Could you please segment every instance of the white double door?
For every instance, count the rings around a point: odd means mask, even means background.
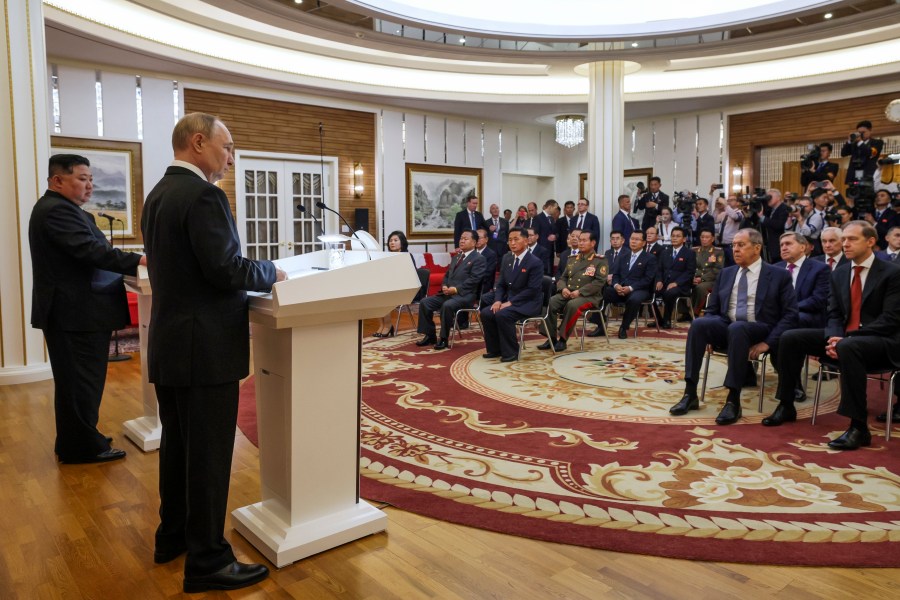
[[[247,156],[239,158],[236,165],[237,219],[242,234],[243,252],[247,258],[275,260],[321,249],[321,243],[316,239],[324,230],[330,233],[337,232],[336,216],[315,206],[319,201],[337,210],[336,194],[332,194],[334,187],[331,183],[335,162],[333,158],[324,164],[324,181],[322,164],[317,160],[298,160]]]

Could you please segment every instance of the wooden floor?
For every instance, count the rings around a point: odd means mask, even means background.
[[[348,544],[276,571],[267,581],[246,590],[204,595],[211,598],[474,599],[723,598],[900,598],[900,569],[842,569],[773,567],[726,563],[694,562],[615,553],[530,540],[449,524],[387,507],[390,531]],[[141,415],[138,359],[111,364],[99,427],[129,452],[126,460],[104,465],[57,465],[53,452],[53,381],[0,388],[0,599],[155,599],[181,596],[183,558],[164,566],[154,566],[152,542],[157,520],[157,455],[143,453],[123,438],[121,422]],[[228,510],[259,501],[258,452],[238,430]],[[240,560],[264,561],[259,553],[233,530],[225,530]]]

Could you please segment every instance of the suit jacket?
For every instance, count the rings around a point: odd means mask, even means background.
[[[544,274],[551,275],[552,265],[552,255],[550,251],[538,244],[531,250],[532,254],[541,261],[544,269]]]
[[[762,223],[762,229],[765,237],[768,256],[768,262],[773,263],[780,261],[780,237],[785,231],[785,226],[789,213],[786,204],[782,202],[774,209],[773,209]]]
[[[711,213],[707,212],[696,219],[695,227],[693,228],[697,235],[695,239],[699,240],[699,232],[706,230],[716,233],[716,227],[715,218]]]
[[[666,247],[657,241],[652,244],[645,246],[645,251],[653,255],[659,260],[661,254]]]
[[[780,269],[763,261],[758,281],[754,306],[755,320],[770,326],[770,331],[765,341],[770,348],[776,348],[779,338],[784,332],[797,326],[798,318],[797,304],[791,276],[786,269]],[[728,321],[728,308],[731,295],[740,267],[735,264],[722,270],[714,285],[714,291],[710,296],[706,311],[706,316],[713,315]]]
[[[831,272],[827,264],[821,261],[814,261],[806,258],[800,268],[794,288],[799,312],[798,317],[799,326],[803,328],[820,328],[825,326],[827,319],[828,296],[830,289],[830,280]],[[774,265],[787,270],[787,264],[785,260]]]
[[[459,211],[456,215],[454,223],[454,248],[459,248],[459,240],[463,231],[467,229],[473,229],[469,218],[467,209],[463,207],[463,210]],[[482,215],[479,211],[474,211],[474,215],[476,223],[476,229],[484,226],[484,219]]]
[[[557,293],[567,288],[571,291],[579,291],[580,295],[584,302],[592,302],[596,307],[601,305],[603,288],[607,285],[606,280],[608,272],[608,264],[604,257],[594,253],[588,258],[581,254],[569,261],[565,270],[561,270],[557,285]]]
[[[900,214],[888,207],[880,216],[875,219],[875,227],[878,234],[878,247],[883,250],[887,250],[888,246],[886,240],[886,236],[888,231],[895,226],[900,226]]]
[[[609,267],[610,273],[615,273],[617,266],[622,258],[624,254],[628,252],[628,248],[623,246],[619,251],[618,256],[614,258],[614,250],[611,248],[605,251],[604,256],[606,259]]]
[[[58,193],[49,190],[36,202],[30,217],[28,235],[32,258],[33,288],[31,323],[34,328],[68,331],[112,331],[124,327],[130,320],[124,285],[120,278],[117,282],[110,272],[120,274],[135,274],[141,256],[113,248],[96,225],[94,217]],[[112,283],[108,286],[91,285],[104,275]]]
[[[532,226],[538,236],[538,245],[545,249],[552,259],[555,254],[555,243],[547,238],[556,231],[553,222],[542,210],[533,218]]]
[[[150,383],[180,387],[215,385],[236,381],[248,375],[249,363],[248,310],[245,290],[268,291],[276,280],[275,265],[269,261],[248,260],[240,255],[240,238],[224,191],[185,168],[171,165],[148,196],[143,210],[142,227],[153,294],[148,351],[148,371]]]
[[[568,248],[567,237],[573,226],[574,218],[567,217],[564,214],[553,223],[554,231],[556,235],[556,239],[554,243],[554,252],[557,254],[565,252]]]
[[[818,255],[810,257],[810,260],[821,262],[827,265],[828,256],[824,254],[820,254],[822,255]],[[837,267],[836,268],[848,262],[848,260],[842,253],[840,258],[837,263]]]
[[[598,240],[600,240],[600,225],[599,218],[594,214],[590,212],[586,212],[583,221],[581,229],[584,231],[590,231],[594,232]],[[573,222],[572,227],[577,227],[580,214],[576,212],[573,218]]]
[[[653,200],[653,195],[648,191],[638,199],[635,208],[636,211],[645,211],[640,228],[645,231],[650,227],[655,225],[657,217],[661,208],[669,206],[670,197],[661,191],[658,192],[656,201],[657,203],[657,208],[647,208],[646,203]]]
[[[804,170],[801,174],[801,188],[805,191],[809,184],[818,181],[833,181],[839,170],[839,164],[831,162],[827,162],[818,164],[814,170]]]
[[[523,256],[517,270],[513,270],[515,255],[511,251],[504,256],[495,290],[494,301],[509,302],[518,310],[526,314],[537,315],[541,313],[543,302],[542,284],[544,275],[542,262],[535,256],[526,252]]]
[[[510,222],[506,219],[502,217],[498,217],[498,225],[495,232],[488,231],[488,246],[493,250],[497,257],[501,256],[508,251],[507,245],[510,226]],[[488,228],[494,223],[492,217],[485,218],[485,227]]]
[[[482,284],[485,274],[485,268],[486,264],[485,257],[473,250],[466,258],[461,252],[454,257],[449,267],[445,273],[442,282],[442,286],[457,287],[456,297],[465,302],[475,302],[478,286]]]
[[[564,273],[569,260],[575,260],[571,253],[571,249],[567,248],[566,251],[560,254],[559,262],[557,266],[557,277]]]
[[[673,254],[673,247],[668,247],[663,250],[660,256],[656,279],[663,284],[663,289],[667,288],[669,284],[676,283],[678,288],[687,293],[692,285],[697,266],[696,253],[686,245],[682,245],[676,260]]]
[[[876,138],[870,138],[864,144],[860,145],[856,142],[851,143],[847,142],[842,146],[841,157],[851,156],[851,160],[848,166],[845,178],[845,183],[850,184],[856,181],[856,168],[853,163],[857,163],[863,171],[865,177],[872,177],[877,169],[877,159],[883,150],[884,144],[883,140]]]
[[[631,286],[635,291],[642,290],[652,293],[657,274],[657,262],[656,257],[643,251],[639,255],[633,267],[629,269],[629,265],[632,255],[631,251],[623,249],[614,268],[612,285]]]
[[[496,273],[498,260],[498,256],[489,246],[482,249],[480,254],[484,259],[485,265],[481,288],[483,292],[493,289]]]
[[[875,260],[868,274],[862,292],[862,302],[860,310],[860,328],[853,332],[846,333],[845,328],[850,312],[850,278],[852,270],[852,261],[835,269],[831,276],[831,290],[828,312],[828,323],[825,330],[826,339],[833,336],[876,336],[889,338],[889,347],[888,354],[894,367],[900,367],[900,267],[893,263]]]
[[[639,230],[640,228],[636,220],[620,210],[613,216],[612,225],[612,231],[621,231],[627,244],[633,231]]]

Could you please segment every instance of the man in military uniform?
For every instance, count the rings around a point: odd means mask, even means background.
[[[702,308],[708,294],[712,289],[715,281],[724,264],[724,250],[713,246],[714,238],[714,233],[707,229],[700,231],[700,246],[695,248],[696,256],[696,271],[693,279],[694,287],[692,299],[692,304],[697,314]]]
[[[549,304],[548,329],[555,351],[562,351],[566,350],[566,340],[572,332],[577,321],[585,310],[599,306],[602,301],[602,291],[605,285],[609,267],[606,259],[596,254],[597,235],[594,231],[582,231],[579,235],[579,255],[567,262],[565,271],[561,273],[557,285],[557,292],[552,297]],[[563,317],[563,329],[557,339],[557,319],[561,313]],[[548,341],[537,347],[541,349],[549,349],[552,342]]]

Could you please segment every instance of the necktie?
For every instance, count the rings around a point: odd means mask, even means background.
[[[897,253],[889,253],[889,257],[892,262],[895,261],[898,255]]]
[[[574,256],[578,254],[578,251],[576,250],[572,250],[571,255]]]
[[[635,263],[637,258],[637,255],[632,255],[632,256],[629,263],[629,271],[631,270]]]
[[[614,251],[613,260],[613,262],[614,264],[617,259],[618,253],[618,251]]]
[[[514,274],[518,272],[519,262],[519,257],[516,257],[514,263],[513,268],[513,272]]]
[[[796,265],[792,263],[787,264],[787,268],[792,278],[792,283],[796,288],[796,284],[793,278],[794,276],[794,270],[796,269]]]
[[[498,219],[494,217],[493,222],[495,229],[493,233],[493,237],[496,239],[498,236],[499,228]]]
[[[738,284],[736,306],[736,321],[748,321],[748,284],[747,275],[750,269],[744,268],[741,272]]]
[[[472,229],[472,231],[475,231],[477,229],[475,221],[474,213],[470,213],[470,217]]]
[[[863,266],[854,266],[853,280],[851,284],[850,296],[851,300],[850,313],[845,330],[847,332],[855,331],[859,329],[860,325],[860,316],[862,297],[862,291],[861,274],[864,268]]]
[[[578,221],[576,229],[582,229],[583,227],[584,215],[580,215]]]
[[[833,257],[829,257],[828,260],[828,264],[829,268],[833,271],[834,270],[835,260]]]

